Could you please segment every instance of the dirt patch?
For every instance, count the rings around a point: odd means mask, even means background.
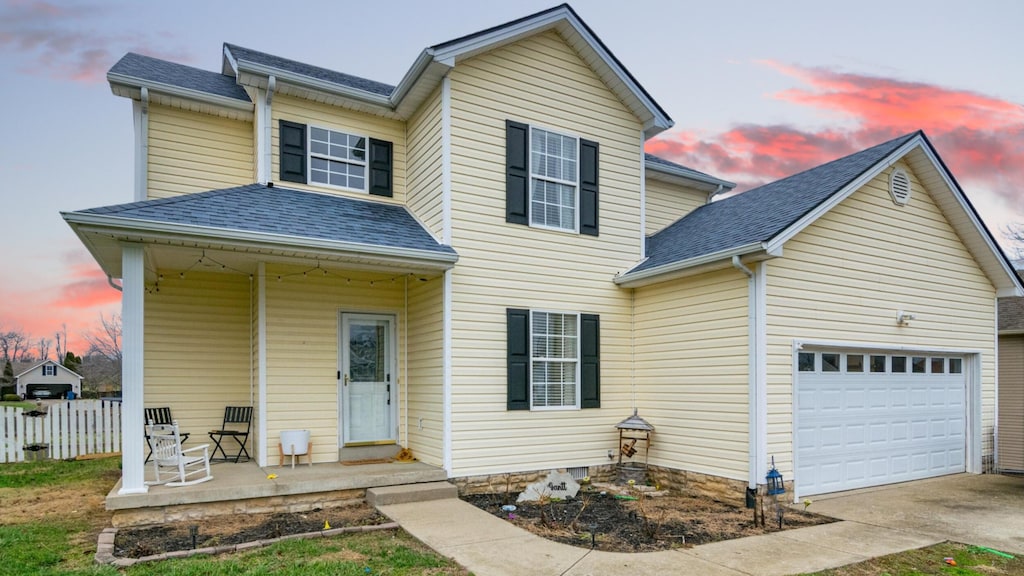
[[[516,509],[511,512],[501,509],[507,502],[504,494],[471,495],[462,497],[465,501],[533,533],[557,542],[606,551],[625,552],[653,551],[701,544],[780,531],[775,514],[769,511],[766,526],[754,525],[752,511],[728,503],[676,494],[669,494],[657,497],[641,496],[636,499],[623,499],[610,492],[581,492],[577,498],[543,503],[514,503]],[[783,516],[783,530],[833,522],[835,519],[787,507]]]
[[[222,516],[161,524],[157,526],[121,528],[116,534],[114,556],[137,558],[161,553],[196,548],[231,545],[323,530],[327,522],[331,528],[376,525],[390,521],[364,502],[339,508],[319,509],[306,512],[283,513],[244,514]],[[194,547],[190,529],[193,525],[198,528]]]

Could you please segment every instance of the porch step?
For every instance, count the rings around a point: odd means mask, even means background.
[[[370,488],[366,490],[365,500],[370,505],[376,507],[388,505],[452,498],[457,498],[458,490],[456,486],[447,482],[433,482]]]

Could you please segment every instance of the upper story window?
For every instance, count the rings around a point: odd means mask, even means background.
[[[595,142],[513,121],[506,120],[506,222],[595,236],[598,236],[599,218],[598,207],[599,145]]]
[[[43,376],[57,376],[57,367],[54,365],[43,365]]]
[[[311,126],[309,132],[309,153],[310,157],[309,174],[310,182],[360,191],[365,191],[366,186],[367,154],[367,141],[366,137]]]
[[[578,142],[576,138],[536,128],[531,128],[530,149],[531,196],[530,217],[531,225],[555,228],[570,231],[576,231],[578,167]]]
[[[288,121],[279,120],[279,178],[283,181],[334,187],[388,197],[393,197],[393,143],[363,136]]]

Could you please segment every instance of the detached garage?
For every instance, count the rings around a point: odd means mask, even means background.
[[[52,399],[68,397],[69,393],[77,397],[81,397],[81,384],[83,377],[53,360],[46,360],[19,374],[15,378],[17,394],[27,399]]]
[[[964,357],[923,352],[842,350],[798,351],[795,384],[795,478],[798,495],[809,495],[874,486],[966,471],[968,390]]]

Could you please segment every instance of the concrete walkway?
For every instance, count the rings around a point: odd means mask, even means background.
[[[765,575],[778,576],[823,570],[905,550],[931,545],[948,539],[973,544],[987,545],[1017,553],[1024,549],[1024,479],[990,475],[959,475],[949,477],[815,499],[812,510],[844,520],[835,523],[668,551],[632,554],[594,551],[556,543],[534,535],[460,500],[450,499],[383,506],[379,510],[436,551],[451,558],[479,576],[561,575],[586,576],[685,574],[712,576]]]

